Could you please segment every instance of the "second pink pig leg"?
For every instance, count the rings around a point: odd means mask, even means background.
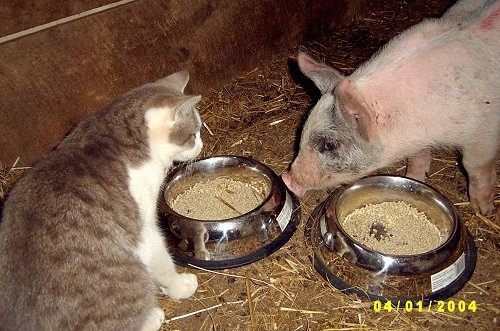
[[[487,216],[492,213],[494,209],[494,204],[493,204],[496,181],[496,171],[495,167],[497,151],[494,145],[488,150],[485,142],[481,147],[475,145],[464,147],[462,151],[463,157],[463,165],[467,173],[469,181],[469,198],[472,210]]]

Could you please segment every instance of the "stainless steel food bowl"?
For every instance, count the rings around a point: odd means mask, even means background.
[[[350,185],[337,189],[321,204],[314,210],[306,226],[305,235],[308,243],[314,250],[314,267],[324,278],[341,291],[356,294],[361,297],[376,300],[388,300],[398,305],[403,301],[415,301],[444,300],[461,289],[470,278],[474,270],[476,261],[476,250],[473,239],[464,226],[454,205],[444,196],[428,185],[405,177],[389,176],[373,176],[358,181]],[[435,224],[445,238],[444,242],[434,249],[417,255],[396,255],[386,254],[369,248],[350,236],[341,225],[344,218],[354,210],[369,204],[374,204],[386,201],[403,201],[425,213],[430,222]]]
[[[243,265],[262,259],[275,251],[288,241],[295,231],[300,219],[300,211],[298,199],[287,189],[281,178],[268,167],[260,162],[239,156],[217,156],[200,160],[180,167],[168,175],[164,183],[164,190],[159,202],[161,221],[170,251],[176,263],[186,266],[191,265],[209,269],[224,269]],[[267,193],[258,207],[240,216],[217,220],[200,220],[181,215],[172,209],[172,204],[176,197],[190,188],[196,183],[206,182],[221,177],[226,177],[243,182],[248,182],[257,178],[264,182],[268,185]],[[200,193],[200,201],[205,197]]]

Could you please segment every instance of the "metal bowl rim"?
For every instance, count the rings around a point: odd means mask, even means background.
[[[273,192],[277,189],[287,191],[280,183],[278,175],[270,168],[266,165],[259,161],[242,156],[232,155],[219,155],[203,158],[189,163],[189,167],[191,167],[212,161],[234,160],[241,161],[257,166],[256,170],[264,170],[264,174],[271,182],[267,196],[262,201],[259,205],[250,211],[239,216],[218,220],[202,220],[189,217],[178,213],[170,207],[165,198],[167,193],[168,185],[175,177],[183,174],[187,167],[186,164],[178,168],[165,179],[164,193],[163,195],[168,213],[174,217],[182,220],[188,222],[202,223],[206,226],[213,226],[225,223],[234,223],[236,224],[244,222],[256,215],[260,214],[262,208],[271,198]],[[232,166],[222,166],[228,168]]]

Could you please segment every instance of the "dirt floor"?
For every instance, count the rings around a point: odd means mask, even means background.
[[[436,305],[429,310],[406,312],[402,309],[376,312],[372,302],[343,294],[321,278],[311,264],[311,249],[306,244],[304,233],[305,224],[314,208],[328,196],[329,192],[311,192],[301,200],[302,219],[293,237],[279,250],[266,258],[246,266],[230,269],[213,271],[182,267],[181,270],[196,273],[200,287],[192,298],[176,302],[162,296],[158,297],[168,319],[161,330],[446,330],[452,328],[463,330],[488,330],[499,329],[500,269],[499,250],[500,225],[494,216],[486,218],[471,214],[468,207],[466,182],[455,153],[448,151],[437,151],[434,156],[429,183],[456,204],[465,225],[474,237],[477,248],[477,265],[473,276],[463,289],[446,301],[457,303],[461,300],[477,303],[477,311],[460,312],[446,308],[441,313]],[[268,61],[263,61],[260,66],[236,78],[219,91],[205,95],[199,107],[204,123],[202,134],[205,145],[201,157],[226,154],[241,155],[256,159],[266,164],[279,174],[287,168],[295,155],[301,125],[314,102],[311,92],[293,79],[294,59],[299,49],[290,49]],[[339,27],[334,33],[319,39],[304,42],[300,49],[348,74],[397,33],[427,17],[438,16],[447,6],[446,1],[391,1],[391,5],[380,5],[380,8],[357,18],[350,24]],[[404,163],[398,163],[386,169],[382,169],[380,173],[404,175]],[[500,185],[497,185],[495,200],[500,199]],[[497,201],[495,213],[500,213]]]

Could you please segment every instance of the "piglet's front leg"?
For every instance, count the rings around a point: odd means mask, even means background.
[[[428,174],[430,170],[430,166],[432,159],[431,151],[428,149],[424,149],[415,155],[409,158],[408,159],[407,163],[406,176],[420,181],[425,182],[427,178]]]

